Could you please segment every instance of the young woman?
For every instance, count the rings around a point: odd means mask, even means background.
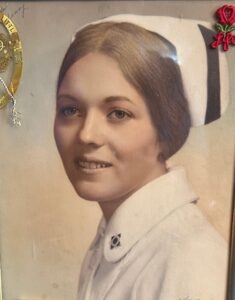
[[[167,169],[166,160],[182,147],[186,140],[192,123],[200,119],[198,112],[193,115],[190,102],[186,97],[180,69],[178,64],[175,45],[157,32],[152,25],[153,17],[123,16],[105,20],[85,27],[78,31],[64,58],[59,74],[57,90],[57,109],[54,129],[56,143],[64,165],[65,170],[77,194],[84,199],[98,202],[103,214],[96,236],[85,258],[80,276],[78,300],[118,299],[123,300],[141,299],[178,300],[182,299],[219,300],[225,299],[225,293],[227,250],[226,243],[207,221],[195,204],[198,198],[189,184],[185,171],[182,167]],[[146,25],[151,23],[151,30],[143,26],[143,19]],[[218,118],[211,115],[211,120]]]

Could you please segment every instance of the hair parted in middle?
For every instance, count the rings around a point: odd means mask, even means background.
[[[167,159],[178,151],[186,141],[190,129],[191,123],[188,102],[185,95],[179,66],[176,60],[176,49],[168,40],[139,26],[126,22],[105,22],[97,24],[89,25],[78,31],[74,39],[66,53],[60,69],[57,85],[57,93],[65,75],[69,68],[77,61],[86,55],[92,52],[98,52],[106,55],[114,59],[118,64],[125,78],[145,99],[153,124],[156,129],[158,138],[162,145],[162,150],[161,159]]]

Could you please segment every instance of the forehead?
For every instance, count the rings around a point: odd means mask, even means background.
[[[86,99],[86,101],[96,103],[108,97],[116,95],[122,95],[133,100],[137,103],[144,105],[144,100],[134,87],[126,80],[117,62],[112,58],[104,54],[94,52],[96,53],[90,53],[77,61],[69,68],[62,82],[57,95],[67,94],[76,98]]]

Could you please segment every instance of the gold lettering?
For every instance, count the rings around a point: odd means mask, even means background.
[[[8,25],[9,21],[8,19],[4,19],[3,21],[6,26]]]
[[[2,20],[4,25],[5,25],[6,29],[10,32],[8,33],[12,33],[16,32],[16,29],[14,25],[8,18],[9,17],[3,16]]]
[[[9,32],[12,33],[16,31],[14,26],[11,22],[10,24],[6,26]]]

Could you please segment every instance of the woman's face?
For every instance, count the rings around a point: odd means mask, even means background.
[[[125,200],[128,196],[148,182],[161,175],[165,172],[165,165],[157,159],[160,149],[156,131],[152,124],[146,104],[143,98],[136,90],[124,77],[117,62],[104,54],[96,53],[89,53],[71,66],[67,72],[58,90],[57,107],[54,128],[55,140],[67,174],[78,195],[85,199],[94,200],[101,202],[112,201],[119,203]]]

